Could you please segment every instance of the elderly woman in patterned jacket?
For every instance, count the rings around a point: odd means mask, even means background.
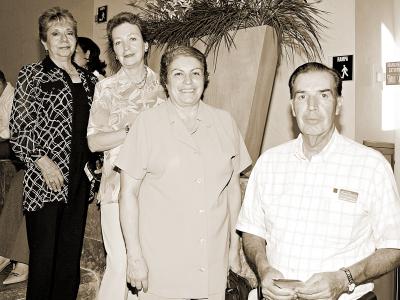
[[[97,300],[122,300],[136,298],[127,288],[126,277],[127,260],[124,240],[122,235],[119,217],[119,202],[120,176],[114,167],[114,162],[130,128],[140,113],[164,101],[165,95],[158,79],[158,75],[145,65],[144,60],[148,47],[142,21],[138,16],[127,12],[122,12],[110,19],[107,25],[107,34],[109,51],[116,60],[119,69],[117,73],[99,82],[96,86],[93,103],[90,113],[88,132],[88,143],[91,151],[104,151],[104,162],[98,198],[101,208],[101,223],[104,245],[107,253],[106,268],[100,287]]]
[[[77,31],[77,23],[70,12],[57,6],[46,11],[39,17],[39,33],[40,39],[48,55],[41,62],[23,66],[18,77],[10,122],[12,147],[18,158],[24,162],[26,169],[24,184],[23,208],[26,214],[27,231],[30,254],[29,264],[30,268],[27,291],[27,300],[38,299],[76,299],[80,280],[79,267],[87,208],[88,190],[88,181],[84,172],[84,166],[90,153],[87,145],[86,136],[88,118],[96,81],[96,77],[74,63],[71,58],[75,51]]]

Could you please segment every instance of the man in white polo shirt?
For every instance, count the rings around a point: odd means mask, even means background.
[[[307,63],[296,69],[290,79],[291,108],[301,133],[298,138],[266,151],[258,160],[251,174],[236,229],[243,232],[244,251],[250,263],[260,279],[264,299],[338,299],[342,300],[359,299],[374,289],[371,280],[395,268],[400,263],[400,202],[391,167],[382,155],[339,134],[334,125],[335,117],[339,114],[342,103],[341,91],[342,87],[341,79],[337,72],[319,63]],[[294,279],[302,282],[284,282],[278,278]]]

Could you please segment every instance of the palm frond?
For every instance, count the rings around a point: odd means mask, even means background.
[[[145,23],[146,33],[150,43],[161,48],[174,46],[180,44],[191,45],[201,40],[206,46],[205,51],[206,56],[213,50],[215,55],[215,61],[222,42],[229,49],[235,46],[234,37],[237,30],[257,26],[268,25],[274,28],[277,35],[281,54],[285,53],[286,57],[292,58],[296,52],[310,60],[321,60],[323,53],[320,42],[322,30],[326,28],[324,15],[328,13],[315,7],[321,0],[312,1],[290,0],[184,0],[179,1],[173,0],[154,0],[142,5],[137,1],[132,1],[128,4],[139,11]],[[179,7],[179,3],[185,4]]]

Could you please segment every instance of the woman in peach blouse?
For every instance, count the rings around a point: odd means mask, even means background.
[[[144,64],[144,56],[148,49],[148,45],[142,33],[143,26],[139,17],[131,13],[123,12],[113,17],[107,24],[107,34],[110,52],[113,53],[120,67],[119,71],[114,75],[103,80],[96,85],[94,99],[91,109],[88,128],[88,142],[90,150],[94,152],[104,151],[104,161],[100,186],[97,196],[101,206],[101,224],[104,243],[107,254],[106,269],[100,287],[98,296],[99,300],[105,299],[122,300],[130,298],[132,294],[128,292],[126,281],[126,250],[120,227],[118,198],[120,183],[119,173],[114,169],[114,162],[130,127],[141,112],[158,104],[163,101],[164,94],[158,80],[158,76]]]
[[[143,291],[139,293],[139,300],[196,299],[224,300],[228,268],[239,273],[241,269],[239,255],[239,238],[235,231],[236,220],[241,206],[239,174],[252,163],[237,126],[229,113],[206,104],[201,100],[208,81],[207,63],[204,54],[192,47],[181,46],[165,51],[161,60],[160,79],[169,99],[160,105],[141,114],[136,121],[123,146],[115,163],[121,170],[120,211],[121,224],[126,244],[128,260],[128,281]]]

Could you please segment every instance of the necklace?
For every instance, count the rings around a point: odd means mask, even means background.
[[[76,76],[79,75],[77,71],[74,67],[70,68],[66,68],[64,69],[68,74],[72,76]]]
[[[133,84],[134,83],[138,89],[142,89],[145,86],[147,79],[148,72],[146,66],[144,68],[144,73],[143,77],[140,81],[136,82],[133,80],[132,80],[130,76],[125,70],[124,68],[124,70],[125,74],[130,78]]]

